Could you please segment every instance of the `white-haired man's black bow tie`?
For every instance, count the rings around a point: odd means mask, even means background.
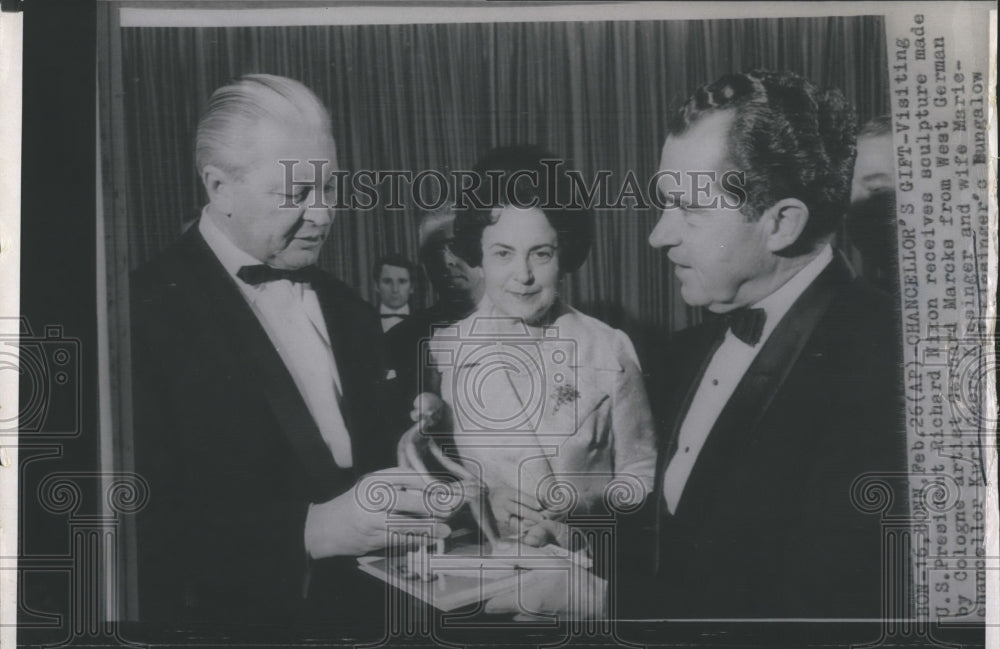
[[[283,269],[275,268],[262,264],[257,265],[243,266],[237,271],[237,276],[247,284],[254,285],[285,279],[294,282],[301,282],[308,283],[314,278],[317,267],[313,266],[297,269]]]

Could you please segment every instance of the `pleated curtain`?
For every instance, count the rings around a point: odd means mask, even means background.
[[[724,73],[761,67],[797,71],[821,86],[838,86],[856,106],[860,122],[888,110],[887,63],[880,17],[839,17],[831,18],[688,21],[516,23],[221,28],[123,28],[122,66],[125,91],[130,265],[134,269],[168,246],[199,213],[205,197],[194,169],[192,133],[211,90],[244,73],[263,72],[293,77],[308,85],[330,108],[341,169],[410,170],[466,170],[491,146],[536,142],[561,156],[587,179],[601,170],[610,170],[613,188],[631,171],[643,184],[656,171],[668,113],[699,85]],[[637,345],[695,322],[700,316],[683,304],[665,256],[649,247],[647,237],[659,215],[653,208],[597,211],[597,237],[588,262],[562,285],[568,302],[631,333]],[[416,258],[418,209],[406,195],[403,210],[339,211],[320,263],[370,299],[372,292],[371,265],[380,254],[394,251]],[[417,301],[428,305],[433,297],[425,287]]]

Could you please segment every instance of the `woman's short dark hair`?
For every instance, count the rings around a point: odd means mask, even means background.
[[[473,170],[475,179],[478,183],[467,204],[458,206],[454,227],[453,251],[472,266],[482,266],[482,235],[485,228],[496,223],[499,217],[495,208],[512,205],[520,207],[537,206],[557,233],[559,266],[560,273],[571,273],[578,269],[588,257],[594,234],[594,220],[592,212],[581,204],[572,193],[572,187],[563,162],[555,155],[535,145],[517,145],[492,149],[477,162]]]

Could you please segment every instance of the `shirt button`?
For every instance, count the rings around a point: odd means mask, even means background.
[[[687,453],[689,452],[690,448],[686,446],[684,449],[684,452]]]
[[[715,386],[717,386],[719,382],[718,379],[713,379],[712,381],[712,385]]]

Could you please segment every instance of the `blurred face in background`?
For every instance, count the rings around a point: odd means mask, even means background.
[[[425,269],[432,284],[442,298],[452,301],[465,301],[476,304],[482,296],[482,273],[480,269],[471,266],[451,251],[450,247],[454,233],[454,216],[448,219],[440,221],[428,236],[427,248],[428,252],[422,256]]]
[[[858,202],[867,199],[876,193],[894,190],[893,182],[895,167],[892,138],[890,134],[860,137],[857,142],[857,152],[852,183],[851,203]]]
[[[482,286],[483,280],[481,271],[468,265],[465,261],[452,252],[449,243],[443,247],[442,253],[446,275],[446,281],[450,291],[477,302],[482,295]]]
[[[382,304],[393,309],[400,309],[408,303],[412,289],[410,274],[408,269],[387,264],[383,264],[377,283],[377,289]]]
[[[499,215],[497,221],[483,230],[482,237],[483,259],[482,263],[485,291],[497,311],[502,315],[519,318],[530,324],[538,324],[544,320],[558,295],[559,267],[558,235],[542,211],[536,207],[525,209],[509,206],[498,208]]]

